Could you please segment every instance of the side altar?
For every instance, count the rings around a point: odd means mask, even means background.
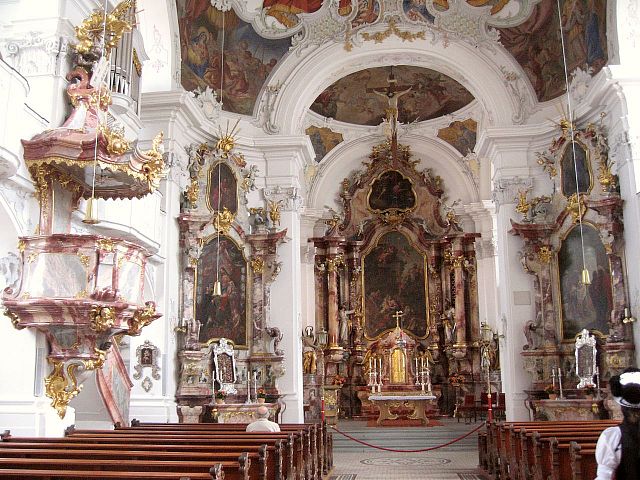
[[[286,208],[293,192],[275,187],[261,192],[263,200],[255,200],[257,167],[248,165],[242,154],[236,152],[234,130],[220,134],[215,144],[195,144],[186,149],[189,156],[189,181],[183,194],[179,219],[181,252],[181,298],[178,324],[175,329],[178,335],[179,381],[177,397],[179,418],[184,423],[209,422],[246,422],[254,418],[259,401],[264,399],[276,421],[283,402],[277,380],[284,375],[284,354],[279,345],[285,333],[271,323],[271,286],[278,276],[282,265],[278,260],[278,247],[285,239],[287,231],[279,228],[281,208]]]

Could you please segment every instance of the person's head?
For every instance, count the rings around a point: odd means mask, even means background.
[[[638,423],[640,419],[640,369],[633,367],[629,367],[622,374],[611,377],[609,381],[609,386],[613,397],[621,406],[625,421],[632,423]]]
[[[269,411],[267,407],[263,405],[262,405],[257,408],[256,413],[258,418],[261,419],[267,419],[269,416]]]

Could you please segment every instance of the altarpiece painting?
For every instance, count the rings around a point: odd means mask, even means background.
[[[583,224],[582,231],[584,242],[584,259],[585,265],[591,276],[591,285],[585,285],[581,283],[581,274],[583,267],[583,262],[580,232],[580,227],[575,227],[564,240],[558,256],[558,261],[562,307],[562,315],[563,335],[564,339],[573,339],[581,330],[586,329],[590,331],[596,330],[602,333],[606,332],[613,302],[612,296],[610,268],[606,252],[598,233],[593,227],[587,224]]]
[[[213,211],[221,210],[223,207],[235,214],[238,209],[237,181],[230,167],[220,161],[210,168],[208,175],[207,190],[207,204],[209,209]]]
[[[425,276],[426,260],[423,254],[411,244],[404,234],[397,231],[391,231],[381,236],[373,249],[365,255],[363,264],[364,296],[365,301],[364,308],[366,321],[365,333],[368,338],[373,338],[397,326],[392,315],[400,309],[404,314],[401,327],[417,337],[425,337],[427,330],[427,288]]]
[[[232,341],[236,345],[247,345],[246,294],[247,264],[242,251],[232,240],[221,235],[219,239],[215,237],[204,246],[197,267],[195,291],[195,301],[196,319],[200,324],[200,341],[204,343],[223,337]],[[218,270],[221,284],[221,295],[217,297],[212,294]],[[218,240],[221,246],[218,249]]]
[[[591,175],[591,171],[587,152],[585,148],[580,142],[575,141],[568,143],[564,150],[561,160],[561,177],[562,193],[567,197],[574,195],[578,190],[581,194],[590,192],[592,187]]]

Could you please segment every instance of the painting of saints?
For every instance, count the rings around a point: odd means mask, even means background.
[[[586,149],[578,142],[573,141],[573,147],[570,141],[566,146],[561,161],[561,176],[562,192],[564,196],[569,197],[577,193],[577,189],[581,193],[588,193],[591,189],[591,178]],[[578,182],[576,187],[576,175]],[[575,162],[574,159],[574,151],[575,153]]]
[[[391,209],[406,210],[413,208],[416,204],[416,199],[411,180],[403,176],[400,172],[393,170],[389,170],[380,175],[372,184],[368,199],[369,207],[375,211],[383,211]]]
[[[257,34],[252,25],[241,20],[232,9],[224,13],[212,6],[210,0],[177,0],[176,4],[180,34],[181,56],[181,82],[186,91],[203,90],[209,87],[215,91],[218,101],[222,102],[224,110],[247,115],[252,115],[257,96],[266,80],[277,63],[289,49],[290,39],[266,39]],[[224,65],[222,61],[222,50],[224,44]]]
[[[393,230],[381,236],[375,246],[365,255],[364,262],[365,333],[368,338],[373,338],[397,325],[393,316],[399,309],[404,312],[401,327],[417,337],[425,337],[427,329],[426,276],[426,258],[416,249],[402,233]]]
[[[208,189],[208,193],[207,200],[208,206],[211,211],[222,211],[225,207],[232,213],[236,213],[238,208],[237,187],[237,181],[230,167],[220,161],[209,170]]]
[[[575,227],[564,240],[558,256],[562,307],[563,335],[564,339],[571,339],[583,329],[594,330],[606,333],[609,319],[613,304],[613,298],[608,258],[598,232],[591,226],[583,224],[583,231],[585,258],[585,267],[589,272],[591,279],[591,285],[585,285],[581,283],[581,275],[583,267],[580,227]]]
[[[577,67],[584,70],[591,69],[592,76],[598,73],[607,62],[606,37],[606,2],[593,0],[560,0],[560,21],[555,0],[541,0],[533,9],[528,19],[519,25],[500,29],[500,41],[521,65],[536,92],[540,102],[551,100],[565,92],[562,44],[560,34],[562,33],[566,48],[567,71],[571,74]]]
[[[224,337],[234,342],[235,345],[246,345],[247,329],[246,314],[246,292],[247,264],[242,251],[231,239],[221,236],[219,254],[215,237],[204,246],[197,266],[195,299],[196,319],[200,324],[199,340],[204,343],[214,339]],[[217,296],[213,295],[214,285],[217,275],[221,284],[221,295]],[[219,258],[219,271],[217,260]]]

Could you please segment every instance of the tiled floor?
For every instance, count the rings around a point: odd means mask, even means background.
[[[384,451],[364,446],[346,438],[334,430],[334,468],[330,476],[330,480],[382,480],[386,479],[403,480],[485,480],[478,468],[477,435],[473,434],[461,441],[446,447],[426,452],[414,453],[400,453]],[[413,450],[440,445],[468,432],[480,424],[467,425],[445,418],[442,426],[419,428],[369,428],[364,421],[339,421],[338,429],[356,438],[377,446],[403,450]]]

